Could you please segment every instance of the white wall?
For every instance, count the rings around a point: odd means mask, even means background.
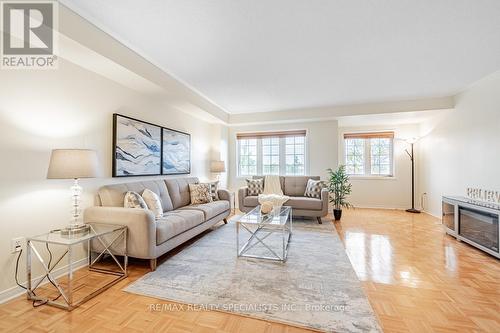
[[[343,134],[351,132],[388,131],[395,131],[394,148],[394,177],[389,178],[385,177],[351,177],[352,189],[352,193],[348,200],[356,207],[365,208],[388,208],[405,209],[411,207],[411,163],[408,155],[406,154],[405,149],[410,149],[408,144],[403,140],[419,135],[419,127],[416,123],[412,125],[402,125],[359,127],[343,127],[339,128],[339,159],[340,163],[344,163],[345,159],[344,154],[345,149],[344,145]],[[418,157],[418,150],[414,155]],[[417,197],[416,202],[420,202]]]
[[[0,294],[10,288],[14,287],[14,267],[16,255],[10,253],[11,238],[34,235],[66,225],[70,215],[69,187],[72,181],[45,179],[51,150],[55,148],[90,148],[98,151],[103,178],[80,181],[85,191],[83,206],[93,205],[93,195],[100,186],[114,182],[135,181],[139,179],[152,179],[148,177],[121,179],[111,179],[112,112],[119,113],[191,133],[192,137],[192,174],[203,179],[214,178],[209,172],[209,160],[226,155],[227,133],[221,126],[208,123],[170,108],[163,103],[146,94],[137,92],[92,72],[60,59],[59,70],[26,70],[16,71],[0,70],[0,265],[2,272],[0,279]],[[25,260],[21,260],[20,280],[25,281]]]
[[[237,168],[236,159],[237,153],[236,134],[242,132],[268,131],[275,130],[291,130],[304,129],[308,132],[306,140],[307,144],[307,174],[312,175],[318,175],[325,180],[327,175],[326,168],[336,168],[338,153],[337,155],[338,126],[335,120],[329,121],[297,123],[256,125],[246,126],[230,127],[229,132],[229,185],[232,191],[236,191],[240,187],[246,185],[245,178],[237,178]]]
[[[421,152],[420,191],[427,193],[427,211],[436,216],[441,216],[441,195],[465,195],[466,187],[477,187],[495,190],[500,190],[500,178],[498,174],[500,163],[500,71],[481,80],[465,91],[456,96],[456,103],[455,110],[440,118],[435,122],[422,125],[423,138],[418,143]]]

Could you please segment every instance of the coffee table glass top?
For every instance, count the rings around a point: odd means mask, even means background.
[[[242,223],[249,224],[253,224],[275,226],[282,226],[286,224],[289,219],[289,216],[291,211],[291,207],[287,206],[275,207],[271,213],[267,214],[262,214],[260,210],[260,204],[251,211],[240,218],[237,222]]]

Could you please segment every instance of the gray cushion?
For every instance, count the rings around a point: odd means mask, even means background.
[[[246,197],[245,197],[243,202],[245,206],[250,207],[255,207],[260,204],[258,202],[258,197],[256,196],[248,196]]]
[[[305,191],[307,183],[309,179],[318,180],[321,178],[318,176],[286,176],[284,182],[284,194],[290,196],[304,196]]]
[[[326,184],[322,181],[309,179],[306,186],[306,190],[304,194],[305,197],[315,198],[320,199],[321,195],[322,189],[326,187]]]
[[[285,203],[283,204],[286,206],[290,206],[294,209],[311,210],[322,210],[322,202],[320,199],[314,198],[305,197],[299,196],[301,197],[290,197],[290,199]]]
[[[173,237],[198,225],[204,222],[204,216],[203,212],[195,210],[176,210],[164,214],[162,218],[156,221],[156,244],[159,245]]]
[[[263,193],[264,189],[264,180],[262,179],[248,179],[246,180],[247,184],[247,192],[249,196],[255,196]]]
[[[199,182],[198,178],[193,177],[189,178],[182,178],[166,179],[165,182],[168,189],[173,206],[174,209],[189,205],[190,203],[190,197],[189,184],[194,184]]]
[[[204,214],[205,220],[208,220],[216,216],[229,210],[230,209],[230,205],[229,201],[216,201],[212,202],[203,204],[192,205],[181,208],[181,210],[198,210],[203,212]]]
[[[163,211],[171,211],[173,208],[168,189],[163,180],[152,180],[150,181],[146,181],[126,183],[104,186],[99,189],[98,193],[102,206],[123,207],[125,195],[128,191],[133,191],[142,194],[145,189],[149,189],[158,195],[162,204]]]

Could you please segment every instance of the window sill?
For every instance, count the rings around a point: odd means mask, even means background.
[[[396,180],[398,179],[394,176],[363,176],[349,175],[349,178],[352,180]]]

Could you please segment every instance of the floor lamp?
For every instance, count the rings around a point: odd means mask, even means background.
[[[412,200],[411,204],[412,204],[411,208],[406,210],[407,212],[414,213],[420,213],[420,210],[416,209],[415,206],[415,171],[414,150],[414,145],[418,140],[418,138],[413,138],[406,140],[411,146],[411,154],[406,148],[405,151],[409,156],[411,161],[411,171],[412,177],[411,196]]]

